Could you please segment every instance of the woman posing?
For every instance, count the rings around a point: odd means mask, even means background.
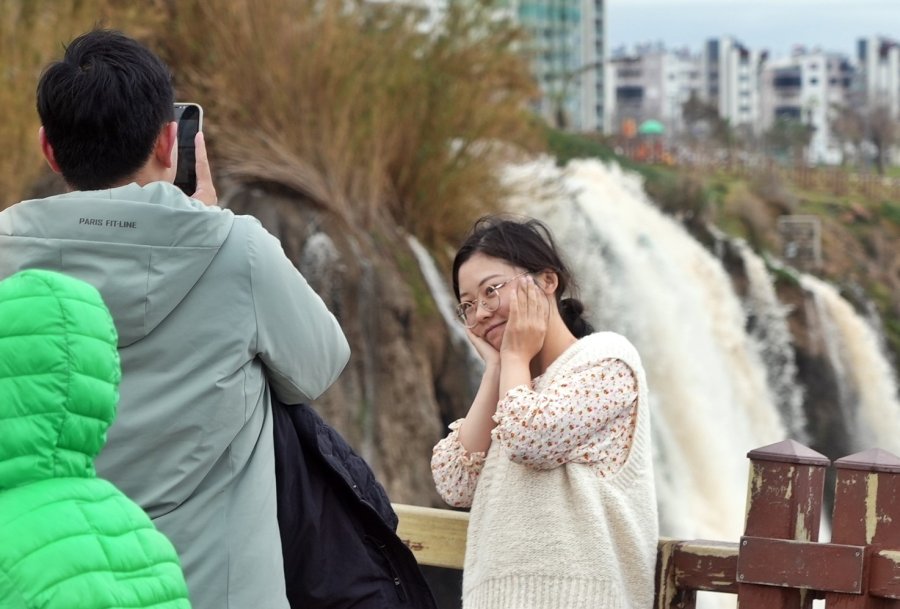
[[[649,609],[652,605],[658,527],[651,454],[650,415],[645,376],[637,350],[622,336],[611,332],[596,332],[582,317],[581,302],[563,297],[571,281],[548,228],[535,219],[517,221],[489,216],[478,221],[453,262],[453,287],[459,303],[458,315],[485,364],[482,381],[466,417],[450,425],[450,433],[434,447],[432,470],[438,492],[451,506],[471,507],[463,585],[463,609]]]

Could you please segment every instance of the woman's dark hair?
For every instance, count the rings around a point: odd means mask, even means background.
[[[77,37],[66,48],[63,59],[50,64],[42,74],[37,89],[37,110],[63,176],[67,183],[80,190],[105,189],[135,174],[148,160],[163,126],[174,119],[174,95],[170,70],[152,51],[118,31],[97,29]]]
[[[537,219],[514,219],[498,216],[485,216],[476,221],[468,236],[458,250],[453,262],[452,272],[453,290],[458,301],[460,294],[458,276],[460,267],[476,253],[504,260],[516,266],[532,272],[548,270],[555,272],[558,278],[558,287],[555,294],[556,302],[562,318],[575,337],[580,338],[594,332],[593,328],[582,316],[585,308],[580,301],[572,297],[562,298],[567,289],[572,290],[574,281],[559,254],[549,228]]]

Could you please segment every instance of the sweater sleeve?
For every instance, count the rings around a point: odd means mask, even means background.
[[[524,384],[513,388],[501,399],[494,417],[498,425],[492,432],[493,441],[501,444],[512,461],[536,469],[551,469],[569,462],[577,462],[604,465],[597,469],[603,474],[613,471],[624,463],[633,437],[638,392],[635,374],[621,359],[606,359],[579,366],[536,392]]]
[[[459,431],[463,418],[450,424],[450,433],[434,446],[431,464],[432,472],[437,492],[450,505],[456,507],[470,507],[473,499],[479,476],[483,468],[486,456],[484,452],[467,452],[460,441],[459,436]]]

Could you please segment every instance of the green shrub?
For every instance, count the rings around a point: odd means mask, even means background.
[[[900,203],[889,201],[883,201],[880,206],[880,210],[879,211],[880,215],[895,225],[900,225]]]

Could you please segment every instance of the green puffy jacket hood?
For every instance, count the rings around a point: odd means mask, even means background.
[[[81,280],[47,270],[27,270],[0,281],[0,547],[0,609],[108,609],[115,606],[137,609],[190,609],[188,592],[178,557],[170,541],[156,529],[146,513],[115,486],[95,476],[94,459],[106,441],[106,433],[115,416],[121,374],[113,321],[97,290]]]
[[[97,290],[88,284],[58,273],[40,270],[27,270],[0,281],[0,439],[0,491],[51,478],[93,478],[95,474],[93,461],[105,443],[107,430],[115,417],[120,371],[116,331],[112,319]]]

